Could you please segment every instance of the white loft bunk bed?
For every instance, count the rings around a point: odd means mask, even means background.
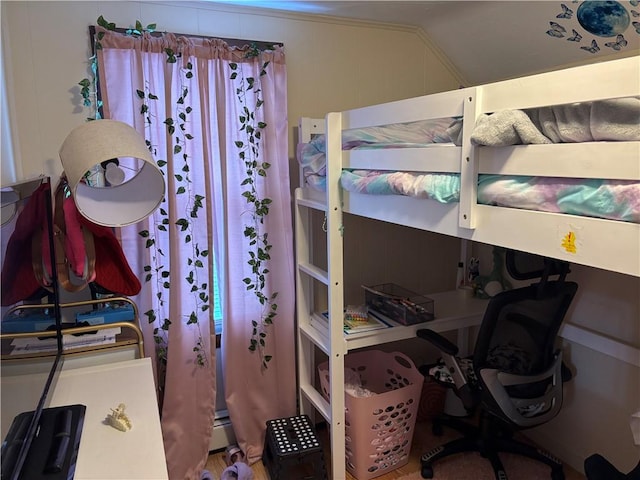
[[[632,57],[341,112],[327,114],[325,120],[302,118],[300,124],[300,142],[306,144],[317,134],[325,134],[326,162],[325,189],[314,188],[304,170],[295,196],[300,405],[303,413],[319,412],[331,426],[332,478],[337,480],[345,477],[344,357],[349,350],[412,337],[422,325],[402,326],[345,336],[343,332],[343,212],[479,242],[561,259],[571,262],[640,277],[640,211],[633,212],[632,221],[478,204],[478,180],[481,175],[504,175],[570,179],[600,179],[625,182],[640,190],[640,139],[616,138],[612,141],[501,146],[476,146],[471,140],[479,119],[496,112],[575,104],[589,105],[593,102],[640,96],[640,58]],[[459,178],[459,198],[450,203],[401,195],[371,195],[346,191],[341,185],[343,170],[361,170],[453,173]],[[459,142],[420,147],[343,150],[343,137],[348,130],[429,120],[452,118],[462,120]],[[463,349],[467,343],[466,329],[480,322],[486,303],[455,291],[430,295],[435,301],[437,317],[428,326],[436,330],[459,330],[458,343]],[[324,211],[326,218],[327,271],[313,264],[312,210]],[[315,347],[325,352],[329,360],[331,402],[326,401],[315,387]],[[326,285],[329,322],[315,311],[314,282]],[[637,363],[637,349],[625,353],[632,363]],[[582,335],[579,331],[567,330],[567,334]]]

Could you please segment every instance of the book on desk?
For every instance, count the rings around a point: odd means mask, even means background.
[[[364,313],[357,315],[352,315],[348,313],[350,307],[346,307],[343,322],[343,329],[345,334],[349,335],[383,329],[393,326],[389,323],[376,316],[375,313],[368,309]],[[325,310],[322,314],[324,318],[328,319],[328,312]]]

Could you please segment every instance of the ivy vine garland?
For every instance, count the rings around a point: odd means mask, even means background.
[[[176,103],[174,112],[175,116],[166,118],[163,122],[169,135],[174,139],[173,156],[182,160],[181,172],[173,174],[176,196],[187,195],[188,201],[186,210],[188,214],[173,222],[182,241],[192,249],[190,255],[184,258],[187,265],[187,275],[182,279],[190,285],[190,292],[193,296],[195,309],[186,313],[184,317],[187,325],[194,325],[197,329],[197,339],[193,348],[197,365],[204,366],[208,362],[199,323],[199,313],[207,314],[210,309],[209,285],[207,281],[201,281],[199,273],[204,267],[209,253],[208,249],[204,249],[194,240],[193,223],[198,217],[198,212],[203,206],[204,196],[194,191],[190,173],[190,160],[186,150],[186,143],[194,139],[187,129],[188,117],[193,109],[185,104],[189,93],[187,86],[183,84],[179,87],[181,93]],[[145,248],[150,249],[151,265],[144,266],[145,282],[155,280],[159,306],[163,306],[171,285],[171,273],[165,261],[165,252],[156,245],[157,235],[169,235],[169,214],[162,205],[159,209],[159,221],[155,226],[156,231],[155,235],[148,230],[139,231],[139,235],[145,239]],[[159,327],[154,327],[154,335],[160,357],[166,361],[167,349],[167,336],[172,321],[167,317],[163,317]],[[148,101],[158,101],[158,96],[149,91],[146,84],[143,90],[135,90],[141,102],[140,112],[148,126],[154,121],[149,113]],[[188,79],[193,76],[191,63],[187,62],[181,69],[182,78]],[[180,55],[167,48],[165,52],[167,56],[167,63],[176,63]],[[150,309],[144,313],[152,325],[157,319],[155,309]],[[164,159],[156,162],[166,176],[167,163]],[[155,148],[148,142],[148,146],[155,152]]]
[[[230,63],[232,72],[230,79],[238,82],[241,86],[236,89],[237,100],[243,107],[239,119],[241,139],[235,141],[236,148],[240,149],[239,156],[245,167],[246,176],[241,184],[244,188],[242,195],[245,199],[249,209],[249,222],[245,224],[243,234],[249,240],[248,261],[252,275],[243,279],[247,290],[253,293],[262,308],[260,318],[252,321],[252,333],[248,350],[259,352],[263,368],[267,368],[272,356],[265,353],[268,326],[272,324],[277,314],[278,305],[275,301],[279,293],[265,294],[267,280],[269,272],[268,263],[272,246],[268,239],[268,234],[263,228],[272,200],[265,196],[261,196],[259,189],[259,179],[266,176],[271,164],[260,160],[260,143],[263,131],[268,125],[260,120],[258,114],[264,103],[258,83],[254,77],[244,77],[236,63]],[[253,43],[245,56],[249,58],[260,56],[260,51]],[[270,61],[264,61],[260,67],[259,77],[266,75]]]

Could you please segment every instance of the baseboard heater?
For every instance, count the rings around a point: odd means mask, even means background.
[[[222,450],[228,446],[236,443],[235,435],[232,426],[227,410],[216,411],[215,414],[214,422],[210,441],[209,450],[212,451]]]

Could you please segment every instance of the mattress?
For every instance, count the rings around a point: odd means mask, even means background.
[[[522,144],[541,144],[604,141],[640,141],[640,96],[523,110],[508,110],[480,115],[471,136],[472,144],[493,147]],[[632,181],[515,176],[479,175],[478,203],[492,205],[578,215],[640,223],[640,182]],[[350,192],[381,195],[403,195],[434,200],[444,203],[458,202],[460,183],[458,174],[399,172],[368,170],[343,170],[341,177],[341,187]],[[462,133],[462,120],[457,117],[343,131],[342,150],[373,148],[431,147],[444,144],[459,145]],[[298,146],[298,159],[308,185],[319,190],[325,190],[326,155],[324,135],[318,135],[310,142]]]
[[[519,176],[487,175],[479,175],[477,201],[481,204],[576,215],[640,223],[640,183],[632,181]],[[460,189],[459,174],[420,174],[412,172],[387,172],[364,170],[344,170],[341,176],[341,184],[345,190],[356,193],[382,195],[401,195],[434,200],[444,204],[458,202]]]

